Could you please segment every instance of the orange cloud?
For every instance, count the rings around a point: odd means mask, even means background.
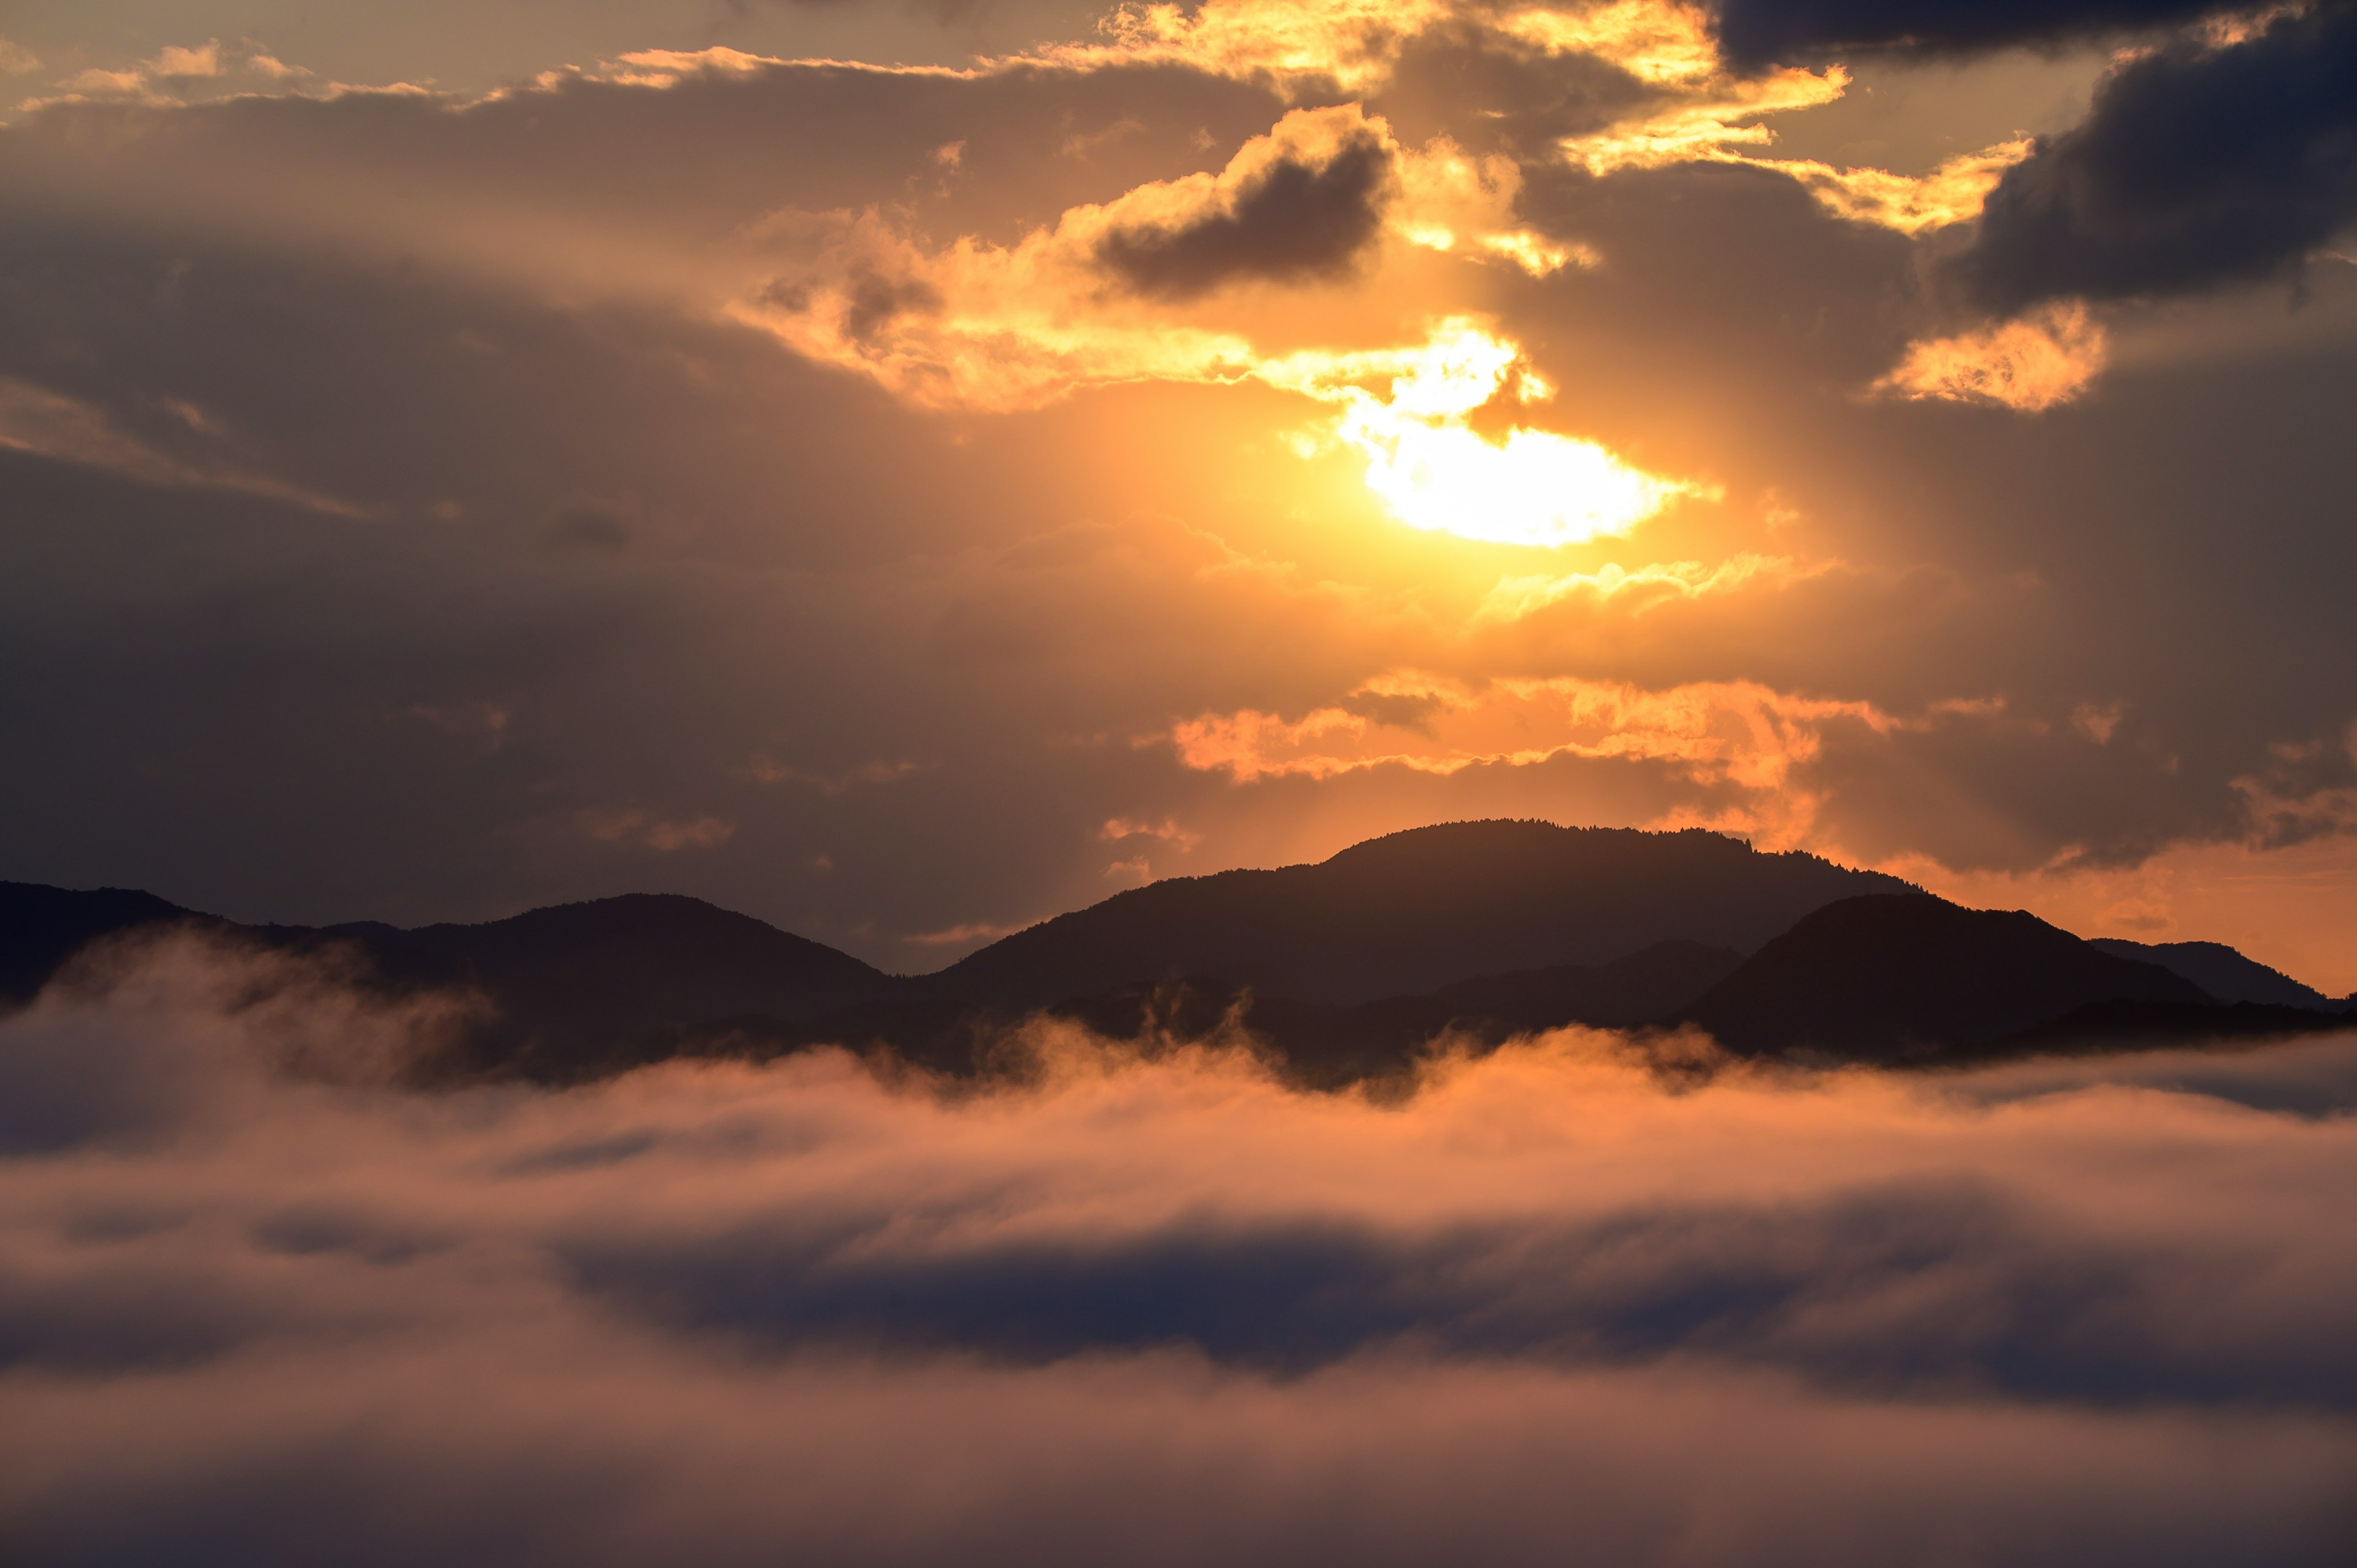
[[[1231,224],[1278,168],[1326,168],[1373,148],[1395,168],[1402,195],[1389,226],[1413,244],[1453,246],[1462,227],[1475,242],[1541,272],[1566,259],[1530,236],[1488,229],[1510,209],[1515,177],[1501,160],[1472,161],[1446,142],[1412,154],[1399,147],[1384,121],[1347,106],[1292,112],[1218,172],[1141,186],[1109,203],[1077,207],[1009,247],[966,238],[931,251],[873,209],[858,215],[777,214],[766,223],[768,237],[808,250],[810,262],[733,309],[806,356],[859,371],[920,406],[1001,412],[1040,406],[1088,386],[1125,381],[1261,382],[1333,407],[1317,435],[1362,455],[1368,485],[1398,520],[1415,528],[1500,542],[1552,545],[1625,532],[1682,498],[1718,495],[1709,483],[1643,473],[1596,442],[1518,424],[1495,436],[1471,428],[1471,416],[1504,395],[1527,403],[1550,395],[1516,345],[1469,317],[1435,322],[1423,343],[1368,349],[1309,349],[1267,356],[1244,335],[1198,325],[1108,275],[1106,258],[1146,243],[1132,237],[1180,235]]]
[[[1751,799],[1737,815],[1663,825],[1707,825],[1757,832],[1779,847],[1804,841],[1813,823],[1817,799],[1793,779],[1796,768],[1818,757],[1824,726],[1843,721],[1888,735],[1907,724],[1864,702],[1798,697],[1752,682],[1697,682],[1658,690],[1574,677],[1496,679],[1478,685],[1416,671],[1394,671],[1356,687],[1346,704],[1316,709],[1297,721],[1257,710],[1206,714],[1175,725],[1167,736],[1189,768],[1223,772],[1239,784],[1286,775],[1321,779],[1381,767],[1448,775],[1474,767],[1529,767],[1564,757],[1672,763],[1697,783],[1729,786]]]
[[[1876,383],[1875,391],[1914,400],[1931,399],[1986,403],[2034,413],[2074,400],[2084,393],[2107,363],[2107,337],[2083,303],[2072,302],[2046,307],[2029,316],[1955,337],[1925,340],[1911,344],[1900,364]]]
[[[1835,569],[1830,562],[1803,566],[1788,557],[1740,553],[1711,567],[1698,562],[1653,563],[1631,571],[1610,562],[1592,572],[1558,575],[1532,575],[1501,577],[1474,612],[1475,623],[1517,620],[1574,597],[1622,604],[1636,613],[1668,600],[1689,600],[1738,590],[1755,584],[1780,586]]]

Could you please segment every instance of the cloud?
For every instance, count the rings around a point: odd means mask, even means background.
[[[242,467],[215,449],[193,451],[188,458],[171,456],[124,430],[105,411],[87,402],[23,381],[0,375],[0,447],[63,462],[87,466],[144,484],[170,488],[208,487],[234,490],[335,515],[354,516],[351,505]],[[200,435],[216,435],[201,413],[184,403],[167,408],[180,424]]]
[[[1316,155],[1270,143],[1264,156],[1247,163],[1241,157],[1222,173],[1208,209],[1187,213],[1166,226],[1114,223],[1096,242],[1098,263],[1138,294],[1185,300],[1243,279],[1293,283],[1345,275],[1379,231],[1394,164],[1388,147],[1367,129]]]
[[[1699,562],[1652,563],[1631,571],[1610,562],[1592,572],[1501,577],[1474,611],[1474,621],[1515,621],[1568,600],[1591,599],[1605,601],[1627,598],[1637,610],[1671,600],[1692,600],[1705,596],[1735,591],[1757,583],[1781,585],[1833,569],[1830,563],[1803,567],[1789,558],[1743,553],[1709,567]]]
[[[947,947],[994,940],[1027,928],[1023,924],[1003,925],[985,922],[969,922],[937,930],[909,935],[900,939],[905,942],[926,947]]]
[[[1875,384],[1875,390],[1913,400],[1932,399],[1992,404],[2032,413],[2074,401],[2090,388],[2107,362],[2108,337],[2083,303],[2047,306],[2020,318],[1954,337],[1926,339],[1910,345],[1903,361]]]
[[[2177,295],[2277,275],[2357,218],[2357,101],[2347,89],[2357,66],[2357,10],[2336,5],[2277,16],[2230,44],[2201,38],[2179,39],[2128,59],[2100,84],[2088,120],[2069,132],[2040,140],[2032,156],[2008,172],[1987,199],[1975,243],[1945,263],[1944,274],[1978,304],[2003,314],[2066,295],[2102,299]]]
[[[103,1092],[0,1164],[0,1431],[13,1549],[36,1560],[202,1555],[260,1564],[308,1561],[367,1520],[362,1561],[543,1563],[1016,1561],[1058,1566],[1149,1554],[1171,1562],[1544,1563],[1601,1551],[1616,1561],[1866,1568],[1943,1548],[1986,1561],[2329,1563],[2346,1552],[2357,1387],[2342,1313],[2357,1268],[2341,1212],[2356,1157],[2357,1047],[2345,1038],[2221,1058],[2177,1053],[1916,1079],[1730,1071],[1665,1085],[1643,1054],[1605,1036],[1563,1035],[1435,1067],[1404,1101],[1294,1094],[1234,1051],[1140,1055],[1065,1032],[1035,1034],[1032,1077],[974,1094],[878,1078],[835,1052],[754,1067],[673,1065],[558,1095],[500,1089],[408,1098],[352,1074],[277,1072],[285,1047],[393,1039],[424,1023],[355,1011],[326,979],[260,985],[246,959],[170,945],[0,1024],[0,1113],[16,1117],[58,1063]]]
[[[1306,5],[1259,0],[1215,0],[1189,13],[1170,5],[1125,8],[1111,23],[1115,43],[1047,48],[1038,58],[1095,69],[1115,61],[1166,60],[1202,70],[1272,81],[1297,98],[1331,87],[1354,95],[1383,96],[1402,69],[1423,63],[1418,55],[1451,48],[1542,64],[1535,76],[1555,84],[1590,64],[1618,74],[1626,91],[1593,93],[1607,123],[1556,138],[1548,152],[1597,174],[1697,160],[1749,164],[1791,175],[1842,216],[1911,232],[1971,218],[1999,169],[2026,152],[2027,143],[2009,143],[1956,158],[1927,177],[1755,156],[1777,136],[1762,117],[1827,104],[1842,97],[1849,78],[1840,66],[1729,74],[1705,8],[1664,0],[1622,0],[1567,8],[1536,6],[1491,11],[1426,0],[1406,5],[1334,0]],[[1514,110],[1485,103],[1468,127]]]
[[[727,842],[737,832],[737,823],[716,816],[669,819],[646,811],[605,809],[583,811],[576,820],[580,832],[599,843],[636,845],[663,853],[688,848],[711,849]]]
[[[1802,118],[1786,158],[1766,105],[1824,101],[1824,67],[1745,99],[1695,13],[1627,5],[1542,13],[1275,6],[1267,26],[1405,27],[1351,113],[1326,78],[1286,77],[1324,121],[1288,123],[1272,77],[1120,55],[931,71],[650,59],[470,100],[442,94],[51,106],[7,127],[0,325],[12,394],[0,665],[42,672],[6,703],[0,854],[14,876],[135,884],[252,918],[464,918],[608,892],[628,874],[904,963],[897,933],[1001,923],[1103,897],[1105,821],[1187,823],[1193,870],[1323,854],[1372,832],[1495,811],[1608,822],[1816,823],[1813,846],[2024,870],[2335,824],[2329,780],[2280,778],[2268,746],[2339,732],[2357,705],[2337,585],[2352,563],[2327,483],[2347,381],[2348,268],[2318,268],[2306,311],[2227,295],[2156,314],[2089,307],[2136,374],[2086,384],[2065,421],[1959,417],[1860,394],[1926,340],[1974,343],[2018,316],[1965,317],[1919,283],[1997,165],[1985,153],[1883,185]],[[1632,703],[1629,758],[1551,749],[1607,738],[1534,707],[1531,736],[1435,708],[1435,735],[1369,731],[1372,756],[1550,754],[1541,764],[1272,773],[1250,789],[1135,738],[1201,715],[1374,714],[1368,682],[1405,669],[1487,693],[1494,678],[1577,681],[1648,694],[1743,686],[1919,720],[1944,695],[2004,695],[2009,714],[1882,732],[1829,720],[1793,811],[1667,752],[1652,706]],[[1146,231],[1225,210],[1222,178],[1386,136],[1394,188],[1351,275],[1161,298],[1120,288],[1095,258],[1110,218]],[[588,808],[737,824],[719,851],[655,854],[584,837]],[[1663,161],[1592,173],[1564,144],[1660,124]],[[350,502],[342,521],[225,483],[242,476]],[[2083,740],[2072,714],[2116,701],[2129,715],[2107,746]],[[1936,390],[2008,386],[2019,364],[1983,358]],[[928,767],[871,789],[865,763]],[[759,788],[770,763],[811,787]]]
[[[1730,60],[1749,67],[1846,49],[1897,47],[1931,53],[1964,52],[2179,25],[2210,13],[2231,9],[2224,0],[1718,0],[1718,37]]]
[[[222,69],[220,46],[217,41],[210,41],[195,48],[176,46],[167,47],[145,63],[145,69],[158,77],[169,80],[178,79],[210,78],[221,74]]]
[[[1671,812],[1657,826],[1705,825],[1758,836],[1773,849],[1811,842],[1818,800],[1807,779],[1829,727],[1845,726],[1884,736],[1935,718],[1900,720],[1867,703],[1815,698],[1778,692],[1756,682],[1702,682],[1660,690],[1574,677],[1499,678],[1475,685],[1418,671],[1394,671],[1361,684],[1342,705],[1318,708],[1297,721],[1257,710],[1204,714],[1172,726],[1168,738],[1188,768],[1225,772],[1237,784],[1297,776],[1323,780],[1368,769],[1400,769],[1447,776],[1475,768],[1534,768],[1565,758],[1663,767],[1726,798],[1706,818],[1688,809]]]

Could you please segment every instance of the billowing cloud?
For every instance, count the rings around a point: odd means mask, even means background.
[[[2346,1479],[2357,1457],[2357,1374],[2343,1321],[2357,1267],[2342,1213],[2356,1156],[2357,1048],[2343,1039],[2220,1058],[2166,1054],[1919,1079],[1722,1071],[1690,1046],[1667,1065],[1608,1036],[1566,1034],[1432,1068],[1405,1101],[1292,1093],[1235,1050],[1142,1055],[1068,1033],[1037,1033],[1029,1079],[966,1095],[883,1080],[832,1052],[753,1068],[676,1065],[560,1095],[491,1090],[411,1099],[371,1087],[377,1060],[433,1020],[369,1011],[316,974],[168,946],[0,1023],[0,1436],[13,1548],[35,1560],[204,1555],[263,1564],[307,1561],[365,1519],[364,1560],[524,1563],[1014,1561],[1075,1565],[1151,1552],[1168,1560],[1543,1563],[1603,1548],[1623,1562],[1882,1565],[1937,1540],[1973,1558],[2080,1563],[2091,1546],[2145,1563],[2335,1563],[2350,1544]]]
[[[2103,83],[2085,124],[2042,142],[1989,195],[1975,243],[1948,264],[1949,274],[1976,301],[2001,313],[2065,295],[2114,298],[2177,294],[2276,275],[2357,219],[2357,98],[2348,89],[2357,71],[2357,10],[2336,5],[2276,15],[2255,31],[2225,42],[2198,37],[2171,42],[2128,59]]]

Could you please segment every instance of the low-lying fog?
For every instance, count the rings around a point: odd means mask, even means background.
[[[319,972],[181,940],[121,952],[0,1025],[0,1559],[12,1563],[1361,1564],[2347,1563],[2357,1537],[2357,1036],[2208,1058],[2179,1052],[1936,1076],[1758,1071],[1575,1030],[1435,1067],[1405,1098],[1290,1092],[1240,1050],[1155,1057],[1043,1029],[1028,1080],[976,1090],[882,1078],[841,1052],[754,1066],[674,1064],[565,1093],[505,1087],[425,1095],[373,1086],[440,1021],[435,1008],[372,1009]]]

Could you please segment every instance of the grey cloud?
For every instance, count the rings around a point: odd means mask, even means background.
[[[2042,44],[2109,33],[2174,26],[2228,7],[2217,0],[1721,0],[1717,16],[1722,49],[1737,64],[1753,66],[1861,48],[1897,47],[1942,53],[1988,49],[2020,44]]]
[[[1433,28],[1408,40],[1372,103],[1405,143],[1418,144],[1443,134],[1477,153],[1501,149],[1535,166],[1555,162],[1555,144],[1565,137],[1592,133],[1639,111],[1658,91],[1609,62],[1590,55],[1549,57],[1469,23]]]
[[[2278,274],[2357,218],[2357,6],[2329,5],[2276,19],[2254,39],[2221,49],[2181,40],[2126,64],[2104,82],[2085,124],[2040,143],[2031,158],[2012,169],[1987,199],[1973,245],[1945,264],[1948,274],[1975,303],[2002,313],[2062,295],[2106,299],[2179,294]]]
[[[1348,142],[1318,166],[1289,157],[1275,162],[1222,209],[1176,229],[1127,229],[1107,233],[1096,251],[1098,263],[1136,293],[1169,299],[1188,299],[1243,279],[1288,283],[1344,275],[1379,232],[1392,174],[1392,156],[1381,143],[1369,134]]]

